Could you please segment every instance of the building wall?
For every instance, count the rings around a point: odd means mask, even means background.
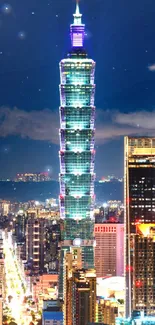
[[[81,248],[75,249],[72,248],[70,253],[66,253],[65,257],[64,266],[64,286],[63,290],[64,294],[64,325],[74,325],[78,324],[79,325],[87,324],[89,322],[95,322],[96,318],[96,273],[94,269],[85,270],[80,268],[82,263]]]
[[[0,325],[4,324],[3,323],[2,318],[3,320],[3,300],[1,296],[0,298]]]
[[[97,277],[104,277],[108,275],[115,276],[122,276],[124,273],[124,225],[122,224],[111,223],[107,224],[108,223],[104,223],[102,224],[95,224],[94,229],[96,243],[95,252],[95,265]]]
[[[52,294],[56,300],[58,280],[58,275],[56,274],[43,274],[43,275],[36,277],[31,277],[31,286],[33,298],[36,302],[36,300],[41,300],[41,301],[46,298],[50,299],[50,294],[52,300]],[[48,296],[49,294],[49,298]],[[52,289],[54,290],[51,290]]]
[[[32,272],[39,272],[44,270],[44,265],[45,245],[45,219],[41,219],[37,218],[34,212],[33,214],[29,215],[26,227],[26,258],[30,266],[31,263],[33,265],[29,267],[32,269]]]
[[[151,300],[155,300],[155,290],[153,289],[155,286],[155,274],[152,275],[153,269],[152,269],[155,264],[155,257],[153,245],[154,236],[151,232],[155,225],[155,138],[125,137],[124,156],[125,169],[124,182],[124,195],[125,217],[125,267],[126,289],[126,317],[131,316],[132,311],[135,309],[139,310],[139,308],[145,311],[145,315],[155,315],[154,305]],[[149,244],[150,238],[152,238],[150,243]]]

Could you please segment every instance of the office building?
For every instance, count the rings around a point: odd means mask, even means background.
[[[96,245],[95,248],[95,263],[96,273],[97,277],[116,276],[123,276],[124,274],[124,224],[110,223],[103,223],[101,224],[95,224],[94,229]]]
[[[115,325],[154,325],[155,323],[155,317],[148,316],[144,316],[144,313],[143,313],[139,311],[134,311],[136,312],[133,312],[130,318],[122,318],[120,317],[116,318],[115,323]]]
[[[16,215],[15,224],[14,226],[15,230],[16,242],[19,243],[23,243],[25,242],[26,226],[26,219],[27,219],[26,215],[21,209],[21,213],[18,213],[17,217]]]
[[[35,213],[29,213],[26,228],[26,256],[28,267],[29,270],[33,273],[39,273],[44,271],[44,266],[45,246],[45,219],[37,218]]]
[[[93,322],[95,323],[89,323],[86,325],[108,325],[104,323]]]
[[[61,306],[57,300],[54,301],[50,300],[45,300],[43,303],[42,323],[42,325],[63,325],[63,313],[61,307]]]
[[[125,191],[124,189],[125,197],[125,267],[126,289],[126,317],[131,316],[131,313],[135,310],[143,311],[146,316],[155,315],[155,171],[155,138],[141,138],[125,137],[125,175],[124,179]]]
[[[60,222],[56,221],[49,220],[46,227],[46,241],[45,258],[46,268],[48,273],[58,272],[59,268],[59,251],[60,233]]]
[[[51,299],[56,300],[58,297],[58,274],[41,274],[43,275],[39,275],[35,276],[35,275],[29,277],[29,287],[32,294],[33,299],[36,303],[39,310],[42,309],[43,301],[44,300]]]
[[[2,201],[1,204],[2,215],[5,216],[7,216],[9,214],[10,210],[10,202],[6,201]]]
[[[70,251],[66,253],[64,261],[64,321],[64,325],[81,325],[86,324],[89,322],[95,322],[96,318],[96,273],[94,269],[85,269],[81,268],[82,264],[82,252],[81,248],[71,248]]]
[[[51,179],[48,172],[42,172],[40,173],[21,173],[16,175],[15,181],[18,182],[41,182],[50,181]]]
[[[6,295],[6,290],[5,275],[4,264],[3,247],[3,241],[2,230],[0,230],[0,325],[4,324],[3,323],[3,300],[5,299]]]
[[[4,324],[3,323],[3,300],[1,294],[0,296],[0,325]]]
[[[137,309],[144,311],[148,315],[155,315],[155,224],[140,224],[136,226],[136,234],[130,234],[130,244],[132,247],[132,251],[130,268],[132,269],[132,274],[131,281],[133,281],[133,295],[135,302],[134,308]]]
[[[94,149],[94,121],[95,109],[94,104],[95,86],[94,82],[95,64],[93,60],[88,58],[84,46],[85,25],[82,22],[82,15],[80,14],[78,2],[77,1],[76,10],[74,17],[74,22],[70,25],[71,44],[71,48],[67,58],[60,61],[60,77],[61,81],[60,88],[60,209],[61,219],[64,219],[61,235],[62,242],[61,247],[60,283],[59,292],[61,299],[63,296],[63,287],[62,283],[63,265],[63,251],[72,246],[82,246],[82,267],[88,269],[94,267],[94,248],[93,250],[94,238],[93,232],[94,228],[94,218],[93,214],[94,204],[94,178],[95,180],[94,167],[95,152]]]
[[[103,314],[104,322],[108,325],[115,325],[115,321],[116,317],[118,317],[120,312],[120,308],[122,313],[123,313],[124,309],[124,305],[122,305],[117,301],[110,299],[108,300],[104,300],[103,305]]]

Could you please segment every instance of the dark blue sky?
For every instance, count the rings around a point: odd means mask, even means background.
[[[70,47],[69,28],[75,7],[74,0],[10,0],[6,2],[1,1],[0,10],[0,177],[13,177],[17,172],[36,171],[42,171],[51,168],[54,179],[58,174],[59,170],[58,155],[59,99],[59,62],[66,54]],[[155,115],[155,3],[151,0],[132,0],[128,1],[118,0],[81,0],[80,6],[87,31],[85,46],[90,56],[97,62],[96,69],[96,104],[97,108],[96,127],[96,166],[97,178],[112,173],[119,176],[123,175],[123,134],[130,134],[145,135],[154,134]]]

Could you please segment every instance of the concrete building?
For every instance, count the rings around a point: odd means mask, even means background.
[[[89,322],[95,322],[96,318],[96,273],[94,269],[89,269],[87,270],[80,268],[82,264],[82,259],[81,248],[75,248],[66,253],[64,265],[65,272],[64,277],[64,325],[79,325],[86,324]]]
[[[2,232],[0,229],[0,325],[2,325],[3,321],[2,322],[3,318],[3,300],[5,297],[5,292],[6,288],[5,281],[4,262],[3,249],[3,239]]]
[[[49,301],[44,301],[43,306],[42,321],[42,325],[63,325],[63,314],[62,309],[60,304],[57,300],[53,301],[51,300],[47,300]]]
[[[33,298],[42,308],[42,303],[44,299],[57,299],[58,293],[58,275],[56,274],[44,274],[37,277],[34,276],[30,277],[30,290],[32,293]]]
[[[26,226],[26,257],[28,265],[28,269],[33,273],[39,273],[44,271],[44,266],[45,246],[45,219],[37,218],[35,213],[30,213],[32,214],[28,214],[28,218]]]
[[[94,229],[95,238],[96,242],[95,253],[95,263],[96,273],[97,277],[114,276],[123,276],[124,272],[124,226],[123,224],[111,223],[103,223],[101,224],[95,224]]]
[[[39,173],[25,173],[17,174],[15,180],[15,182],[41,182],[50,181],[51,179],[48,172],[41,172]]]

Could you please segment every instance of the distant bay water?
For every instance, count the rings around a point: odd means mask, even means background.
[[[14,201],[18,201],[25,202],[31,200],[44,201],[50,198],[54,198],[58,199],[59,193],[59,184],[57,181],[43,182],[36,183],[32,182],[25,183],[21,182],[6,182],[0,181],[0,199]],[[109,200],[119,200],[123,201],[123,183],[119,182],[100,183],[96,182],[95,187],[96,203],[103,203]]]

